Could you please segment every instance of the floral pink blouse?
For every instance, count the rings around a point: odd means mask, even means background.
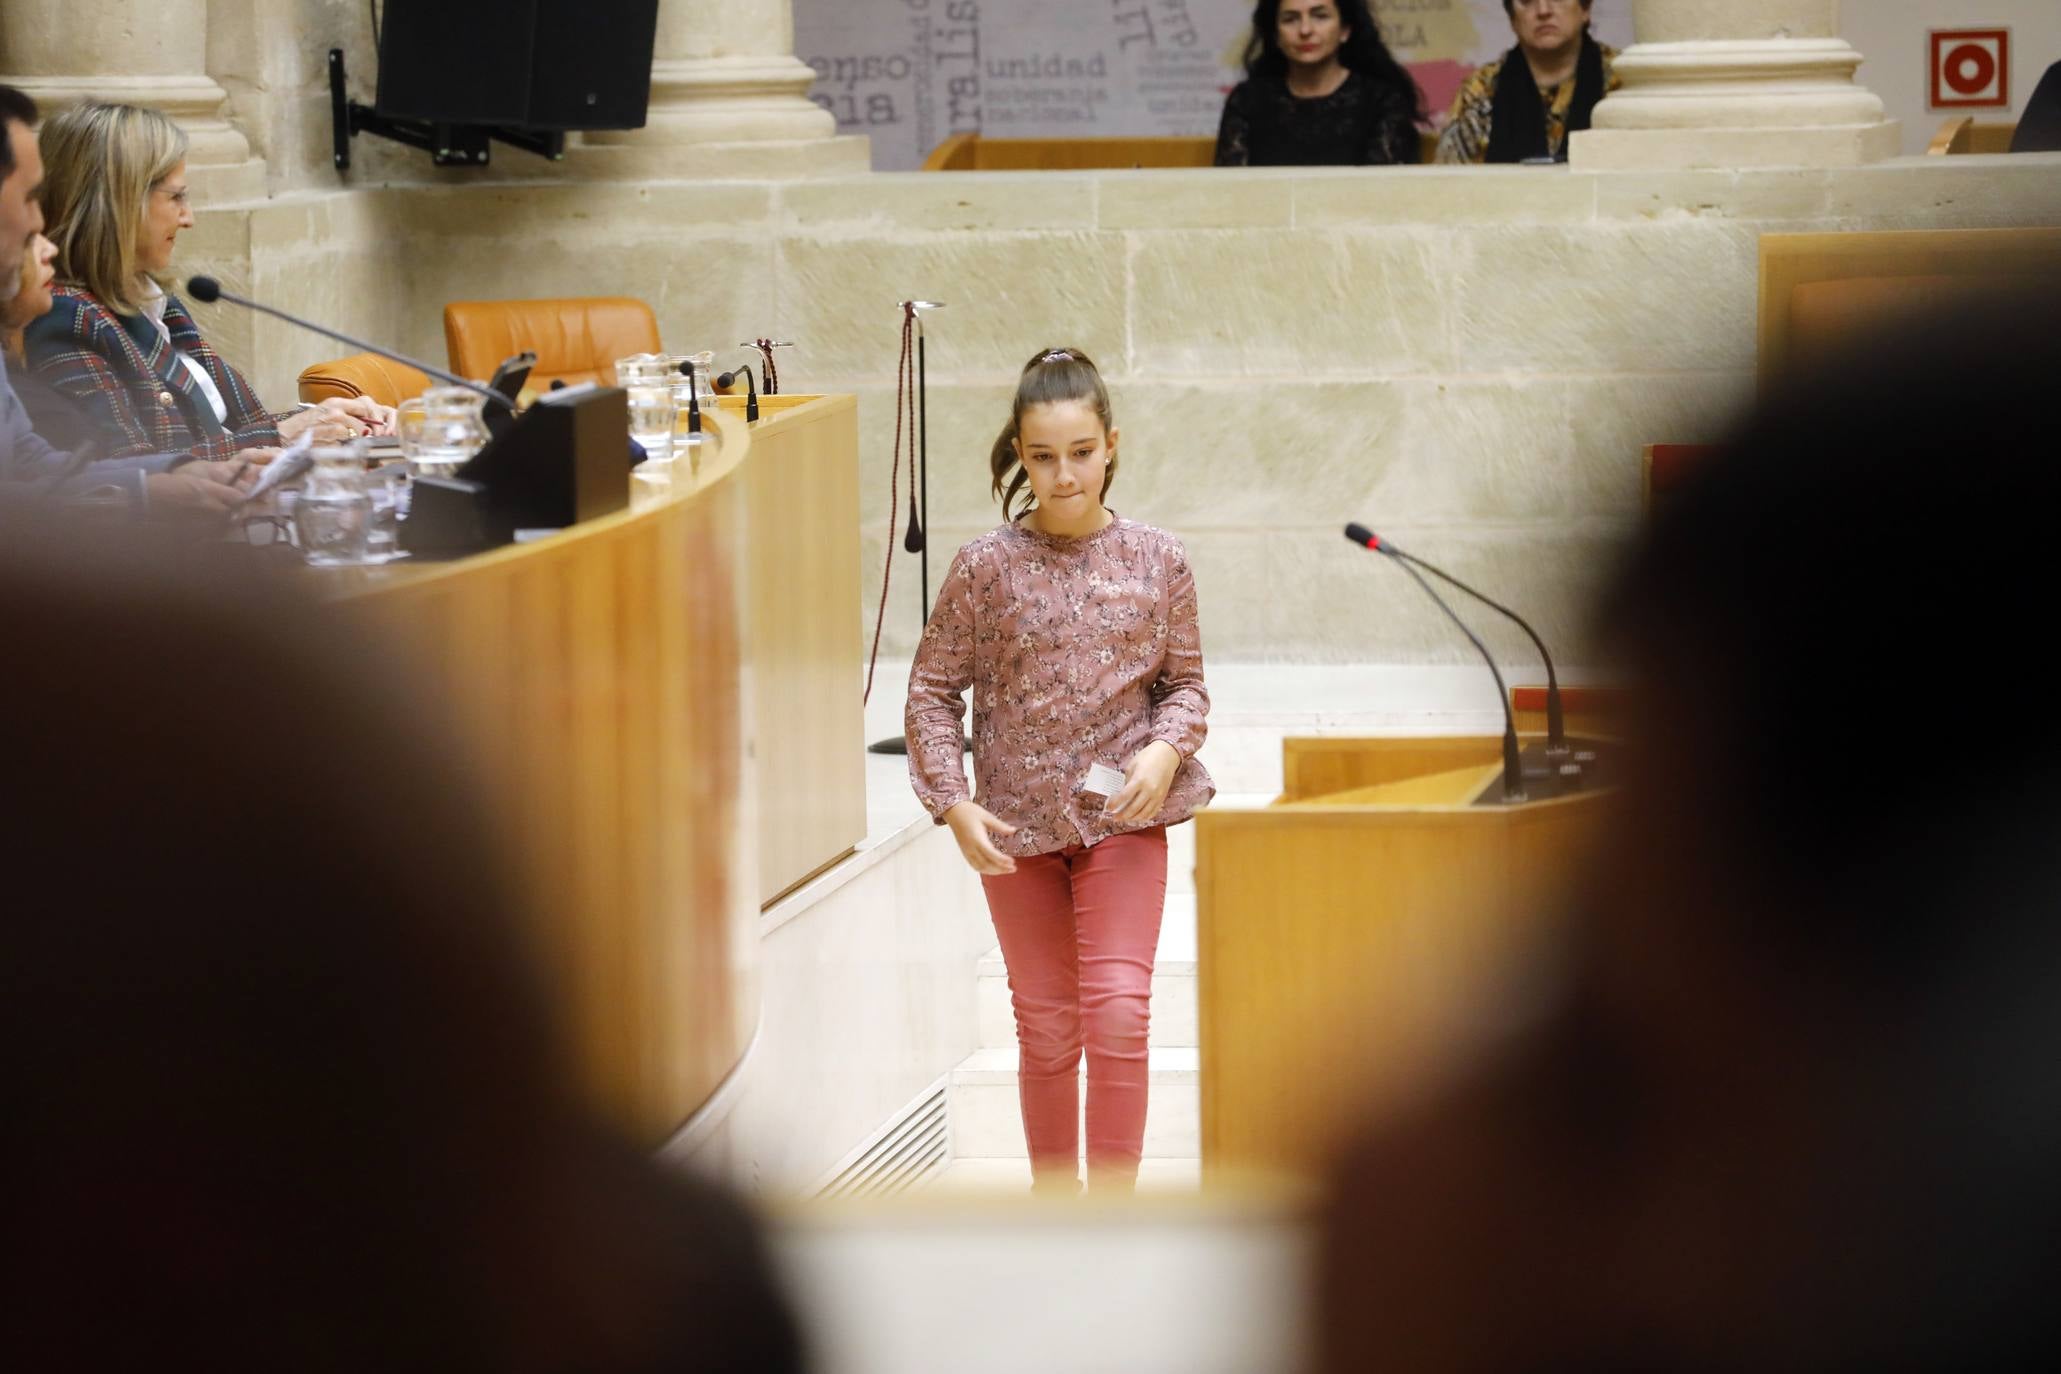
[[[1204,741],[1209,700],[1204,680],[1193,577],[1178,539],[1162,530],[1118,517],[1098,532],[1074,539],[1047,535],[1014,522],[991,531],[961,547],[945,578],[913,666],[904,720],[913,789],[935,819],[970,795],[961,762],[962,691],[972,686],[973,752],[979,804],[1018,830],[995,841],[1001,851],[1019,857],[1096,843],[1111,834],[1185,821],[1214,796],[1213,783],[1193,755]],[[1091,762],[1121,770],[1154,739],[1172,744],[1182,759],[1160,813],[1139,823],[1117,824],[1103,819],[1101,798],[1081,794]]]

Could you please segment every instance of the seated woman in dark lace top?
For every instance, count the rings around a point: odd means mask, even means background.
[[[1226,99],[1214,161],[1220,166],[1405,164],[1421,160],[1417,127],[1424,119],[1421,93],[1406,70],[1389,54],[1365,0],[1259,0],[1254,12],[1252,39],[1245,56],[1247,77]]]

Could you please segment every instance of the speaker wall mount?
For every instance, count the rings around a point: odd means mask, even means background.
[[[349,169],[351,136],[365,132],[429,152],[439,167],[484,167],[496,140],[552,160],[563,158],[569,131],[642,129],[647,121],[660,0],[385,0],[374,16],[378,64],[376,97],[370,106],[349,100],[343,51],[329,50],[335,166]]]
[[[554,161],[564,158],[566,139],[564,130],[540,130],[391,117],[373,107],[349,99],[344,50],[332,47],[328,55],[332,117],[334,166],[341,172],[351,168],[351,138],[362,133],[384,138],[430,152],[436,167],[484,167],[490,163],[490,142],[495,139]]]

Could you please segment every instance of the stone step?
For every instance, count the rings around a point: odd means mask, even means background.
[[[1169,892],[1166,899],[1152,987],[1150,1043],[1153,1047],[1193,1047],[1199,1044],[1196,985],[1195,895],[1191,892]],[[1014,1049],[1016,1039],[1005,962],[998,946],[979,961],[977,995],[982,1048]]]
[[[927,1191],[954,1195],[1028,1193],[1032,1181],[1026,1157],[1004,1159],[955,1158],[923,1186]],[[1140,1193],[1194,1193],[1201,1188],[1201,1174],[1199,1158],[1142,1158],[1136,1185]]]
[[[954,1158],[1026,1159],[1017,1082],[1017,1053],[1013,1047],[978,1050],[953,1071],[948,1086],[948,1117]],[[1200,1153],[1199,1052],[1192,1047],[1164,1047],[1150,1050],[1150,1091],[1143,1155],[1155,1159],[1197,1159]]]

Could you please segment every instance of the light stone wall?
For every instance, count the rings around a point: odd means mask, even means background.
[[[369,6],[362,0],[298,0],[286,5],[245,0],[206,0],[208,27],[207,71],[229,92],[232,116],[265,161],[272,194],[370,184],[395,175],[432,174],[427,156],[378,139],[355,140],[353,173],[340,176],[333,163],[327,54],[331,48],[344,48],[352,96],[369,105],[374,99],[377,69]]]
[[[185,267],[209,266],[272,301],[441,359],[441,303],[464,297],[628,293],[653,302],[669,346],[720,347],[763,334],[798,340],[781,365],[786,389],[859,394],[865,475],[865,618],[870,633],[885,541],[900,298],[922,295],[949,303],[929,324],[933,591],[953,548],[996,521],[985,465],[1019,366],[1034,350],[1064,341],[1090,350],[1111,381],[1124,458],[1112,506],[1180,533],[1198,571],[1207,653],[1224,660],[1459,661],[1469,650],[1414,592],[1338,537],[1343,521],[1358,517],[1526,610],[1579,662],[1589,599],[1636,519],[1640,445],[1714,440],[1752,392],[1759,233],[2061,223],[2061,157],[1907,159],[1852,170],[1593,174],[1557,169],[867,175],[814,181],[401,188],[296,197],[204,213]],[[285,326],[218,315],[209,325],[270,398],[290,398],[299,366],[337,350]],[[914,559],[898,551],[882,652],[906,656],[917,632]],[[1498,652],[1525,662],[1523,642],[1490,628]]]

